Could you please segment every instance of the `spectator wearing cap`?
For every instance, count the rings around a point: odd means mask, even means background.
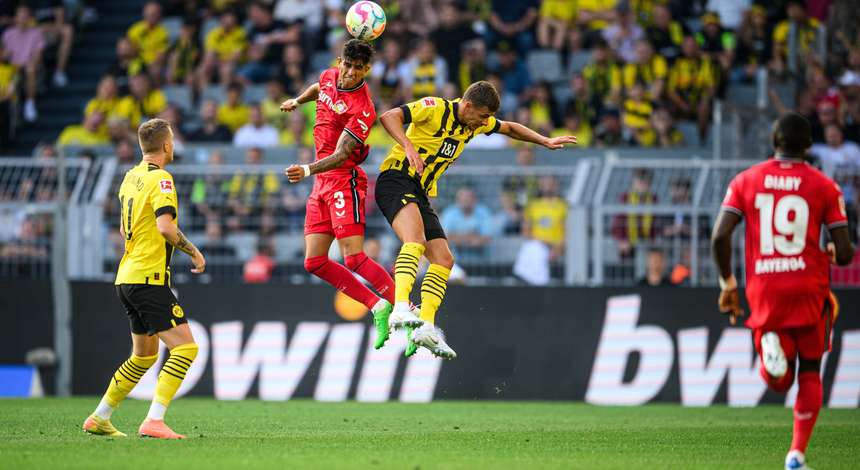
[[[213,74],[217,69],[220,83],[227,83],[232,79],[235,68],[243,59],[248,44],[245,32],[239,25],[236,13],[229,10],[221,14],[219,25],[210,31],[206,36],[204,48],[204,56],[197,72],[198,86],[201,90],[208,85]]]
[[[228,127],[218,122],[218,105],[212,100],[207,100],[202,103],[200,111],[200,118],[201,122],[200,126],[192,131],[187,133],[188,140],[195,142],[230,142],[232,139],[232,133]]]
[[[621,67],[615,62],[607,43],[602,38],[595,43],[591,53],[591,60],[584,68],[582,74],[586,87],[590,103],[598,112],[607,106],[619,104],[622,90]]]
[[[666,4],[655,4],[653,10],[653,22],[646,28],[646,37],[652,44],[657,53],[670,61],[672,61],[681,54],[681,46],[684,37],[687,33],[687,28],[681,23],[673,19],[671,11]]]
[[[496,48],[501,41],[509,42],[517,51],[523,57],[534,47],[534,38],[532,34],[533,27],[537,19],[539,6],[537,0],[523,0],[514,2],[507,0],[492,0],[489,24],[487,35],[487,42],[491,48]]]
[[[636,42],[636,62],[626,63],[621,73],[622,84],[612,84],[615,89],[623,85],[625,90],[630,90],[636,84],[642,84],[646,89],[646,98],[654,100],[662,99],[669,66],[664,58],[654,53],[653,47],[648,40],[643,39]]]
[[[773,51],[772,33],[768,24],[766,9],[760,5],[753,5],[750,9],[748,19],[743,22],[737,34],[737,43],[735,63],[735,68],[732,74],[732,81],[748,83],[754,81],[757,68],[769,66],[772,59]]]
[[[235,132],[249,121],[250,115],[250,108],[246,105],[242,103],[243,86],[237,82],[233,82],[228,85],[226,93],[226,100],[218,107],[217,114],[217,119],[219,123],[225,125],[231,132]]]
[[[126,35],[138,52],[140,57],[149,69],[152,77],[161,77],[161,71],[163,67],[169,45],[169,31],[161,24],[162,10],[160,3],[156,1],[148,1],[143,7],[143,19],[133,24],[128,30]]]
[[[23,111],[24,119],[29,122],[35,121],[38,117],[38,112],[36,106],[36,97],[38,85],[38,75],[41,68],[42,54],[45,43],[42,31],[33,25],[32,11],[28,5],[19,5],[16,10],[14,25],[5,30],[2,37],[3,48],[9,55],[11,64],[24,71],[25,81],[25,94],[26,98]]]
[[[683,41],[682,54],[674,63],[670,71],[667,89],[667,94],[672,104],[674,114],[681,119],[695,119],[698,124],[700,142],[704,142],[706,136],[711,113],[711,105],[716,85],[715,78],[719,73],[709,57],[701,53],[694,37],[686,36]]]
[[[621,60],[625,62],[633,62],[636,58],[636,43],[645,36],[642,29],[636,22],[627,5],[623,3],[616,8],[616,20],[602,31],[603,37]]]
[[[725,29],[721,23],[720,16],[714,12],[706,12],[702,17],[703,26],[701,31],[697,33],[696,38],[703,53],[709,56],[714,63],[720,66],[721,73],[727,73],[730,68],[732,63],[736,40],[733,32]],[[718,79],[718,86],[722,79]]]
[[[278,130],[265,122],[259,103],[250,105],[249,122],[238,129],[234,136],[233,145],[239,147],[272,147],[278,145],[279,139]]]
[[[193,86],[194,82],[194,70],[200,58],[201,52],[197,34],[198,30],[196,22],[187,19],[183,22],[178,36],[170,47],[167,56],[167,66],[166,75],[167,83],[172,84],[183,84],[187,86]]]
[[[426,96],[440,96],[448,76],[448,69],[445,60],[437,54],[435,46],[430,39],[421,39],[412,58],[407,61],[403,68],[403,96],[407,96],[414,100]]]
[[[146,118],[155,117],[167,107],[167,101],[165,95],[159,89],[153,89],[149,76],[143,72],[131,78],[130,83],[130,94],[122,98],[115,108],[114,115],[128,120],[130,125],[135,128]]]
[[[552,48],[558,50],[562,49],[568,34],[568,29],[575,18],[577,10],[577,0],[543,0],[540,6],[537,33],[538,45],[543,48]]]
[[[98,111],[85,115],[81,124],[72,125],[66,126],[59,136],[57,142],[58,146],[74,145],[79,146],[96,146],[109,144],[109,140],[107,132],[103,125],[104,119],[104,114]]]

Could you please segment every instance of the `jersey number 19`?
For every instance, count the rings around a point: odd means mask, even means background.
[[[760,239],[760,251],[762,255],[773,255],[775,251],[784,256],[793,256],[802,253],[805,247],[809,216],[809,207],[805,199],[797,195],[786,195],[779,199],[774,207],[775,198],[774,194],[766,193],[756,193],[755,206],[759,213]],[[778,235],[773,235],[775,229]],[[793,219],[790,217],[793,212]]]

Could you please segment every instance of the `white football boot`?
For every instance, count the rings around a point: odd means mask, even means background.
[[[762,335],[761,342],[762,359],[765,369],[770,376],[776,379],[783,377],[787,371],[787,360],[780,343],[779,336],[774,332],[768,332]]]
[[[389,328],[394,330],[406,327],[413,328],[419,328],[424,322],[414,313],[409,304],[403,304],[397,303],[394,307],[388,319]]]
[[[453,359],[457,357],[456,353],[445,341],[442,330],[429,323],[424,323],[421,327],[414,330],[410,336],[411,341],[418,346],[425,347],[435,356],[446,359]]]

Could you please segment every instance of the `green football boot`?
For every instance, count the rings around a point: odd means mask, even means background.
[[[392,304],[382,298],[372,309],[373,319],[377,333],[377,337],[373,348],[378,349],[382,348],[390,336],[389,321],[389,317],[393,308]]]

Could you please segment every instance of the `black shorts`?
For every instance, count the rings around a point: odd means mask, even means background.
[[[375,198],[379,208],[391,225],[395,217],[399,211],[409,203],[415,203],[418,207],[423,221],[425,237],[427,241],[440,238],[446,238],[445,234],[438,217],[433,209],[425,192],[417,180],[397,170],[388,170],[383,172],[378,176],[375,189]]]
[[[168,330],[181,324],[187,323],[187,319],[182,308],[171,290],[168,286],[163,286],[140,284],[124,284],[116,286],[116,292],[128,315],[132,333],[137,334],[146,334],[151,335]]]

